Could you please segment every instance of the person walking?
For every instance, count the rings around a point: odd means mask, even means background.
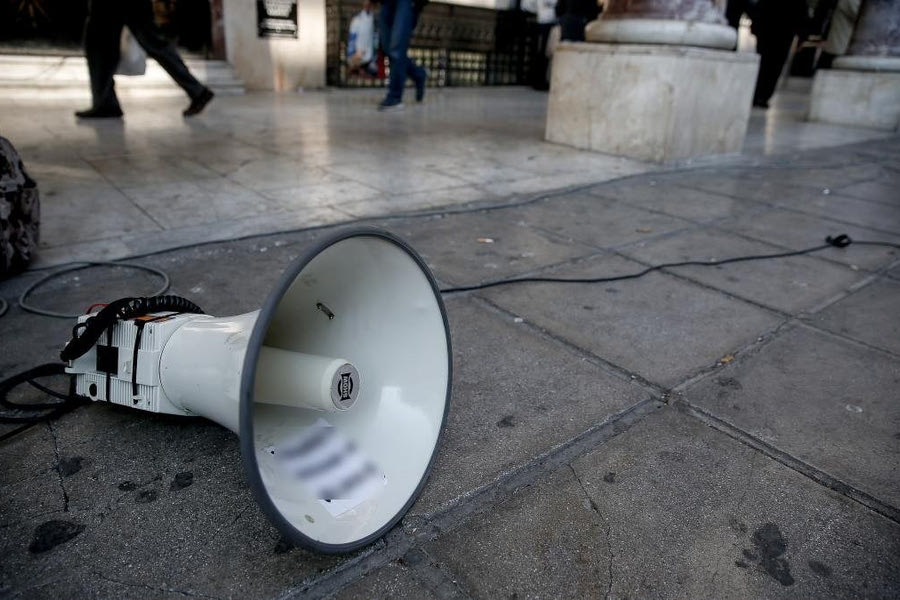
[[[807,26],[808,16],[808,8],[805,0],[759,0],[752,14],[751,30],[757,39],[757,52],[760,56],[760,64],[753,99],[753,107],[768,108],[770,99],[774,93],[796,35],[803,36]]]
[[[382,46],[389,59],[390,72],[387,95],[378,106],[378,110],[383,111],[401,110],[404,106],[402,100],[407,77],[412,79],[416,88],[415,98],[418,103],[424,100],[427,71],[415,63],[408,55],[410,41],[424,3],[419,0],[384,0],[380,12],[380,29]]]
[[[191,116],[200,113],[214,96],[213,92],[196,79],[187,68],[172,43],[165,39],[155,25],[151,0],[91,0],[85,32],[85,50],[91,83],[92,105],[90,109],[76,112],[76,116],[81,119],[118,118],[123,114],[114,88],[114,77],[120,58],[120,41],[123,27],[127,25],[133,36],[148,55],[158,62],[191,99],[190,105],[183,111],[184,116]]]
[[[557,23],[555,8],[558,0],[537,0],[535,7],[537,27],[536,49],[532,57],[532,86],[535,90],[546,91],[550,88],[549,74],[550,68],[550,62],[547,51],[551,30]]]

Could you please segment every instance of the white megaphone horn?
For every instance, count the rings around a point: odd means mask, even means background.
[[[351,551],[378,539],[405,514],[419,494],[430,471],[446,417],[451,386],[452,361],[446,313],[438,288],[426,264],[406,243],[389,233],[371,227],[342,231],[313,246],[289,266],[259,311],[223,318],[183,312],[189,301],[144,299],[140,305],[155,308],[139,315],[120,312],[110,324],[94,322],[102,312],[80,318],[71,346],[92,344],[71,354],[66,371],[75,375],[78,395],[153,412],[207,417],[239,434],[244,468],[252,493],[266,515],[289,541],[316,551],[334,553]],[[83,332],[100,327],[93,342]]]

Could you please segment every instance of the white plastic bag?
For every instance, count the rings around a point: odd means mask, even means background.
[[[136,40],[133,35],[127,27],[123,27],[120,45],[120,58],[116,72],[118,74],[132,76],[144,75],[146,68],[146,53]]]
[[[374,59],[375,49],[375,33],[374,16],[371,12],[361,11],[352,18],[350,25],[347,49],[347,60],[351,67],[356,67],[370,63]]]

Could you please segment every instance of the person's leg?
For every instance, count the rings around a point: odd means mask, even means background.
[[[414,81],[416,92],[415,97],[417,102],[422,102],[425,94],[425,89],[428,73],[424,67],[417,65],[412,57],[410,57],[407,49],[407,76]],[[420,11],[411,3],[413,7],[412,18],[410,26],[409,40],[410,40],[418,22],[420,15]]]
[[[414,82],[416,90],[416,101],[421,103],[424,98],[425,90],[425,86],[427,78],[427,70],[416,64],[412,58],[407,55],[407,76]]]
[[[760,67],[754,95],[753,104],[760,107],[767,107],[769,99],[773,95],[794,39],[794,33],[790,29],[789,30],[775,31],[758,38],[758,45],[760,56]]]
[[[92,108],[88,111],[81,111],[78,115],[83,117],[96,116],[121,116],[121,109],[114,88],[114,76],[120,57],[120,42],[124,18],[121,12],[116,6],[116,0],[92,0],[85,30],[85,51],[90,76],[92,99]]]
[[[130,0],[129,8],[126,17],[126,24],[138,42],[145,50],[150,57],[157,61],[172,78],[188,95],[193,100],[203,97],[209,90],[191,74],[177,52],[173,44],[164,38],[158,30],[153,19],[152,5],[149,0]]]
[[[532,87],[537,90],[541,90],[545,91],[549,89],[547,47],[550,31],[554,24],[551,23],[538,24],[536,38],[537,46],[532,58],[532,70],[531,75]]]
[[[390,69],[390,74],[388,80],[388,92],[383,104],[390,102],[399,102],[399,100],[392,98],[391,91],[391,87],[394,74],[394,63],[388,52],[393,34],[393,27],[397,0],[383,0],[379,13],[379,27],[380,45],[382,50],[388,58]]]
[[[411,0],[393,0],[391,13],[392,19],[389,23],[390,31],[386,36],[387,43],[385,49],[390,61],[389,91],[384,104],[396,104],[402,101],[402,97],[407,76],[410,76],[410,63],[407,53],[414,23],[416,18]],[[424,69],[421,73],[414,71],[416,77],[421,77],[424,81]],[[381,10],[387,10],[389,2],[385,2]]]

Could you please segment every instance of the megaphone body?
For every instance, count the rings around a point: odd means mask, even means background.
[[[402,241],[387,232],[366,228],[339,233],[306,252],[289,267],[260,310],[227,318],[164,312],[116,322],[89,352],[71,362],[67,371],[75,375],[78,395],[153,412],[206,417],[238,433],[248,482],[260,506],[288,540],[311,549],[330,553],[350,551],[379,538],[404,515],[420,492],[431,468],[446,417],[452,376],[450,341],[444,306],[432,275],[420,257]]]

